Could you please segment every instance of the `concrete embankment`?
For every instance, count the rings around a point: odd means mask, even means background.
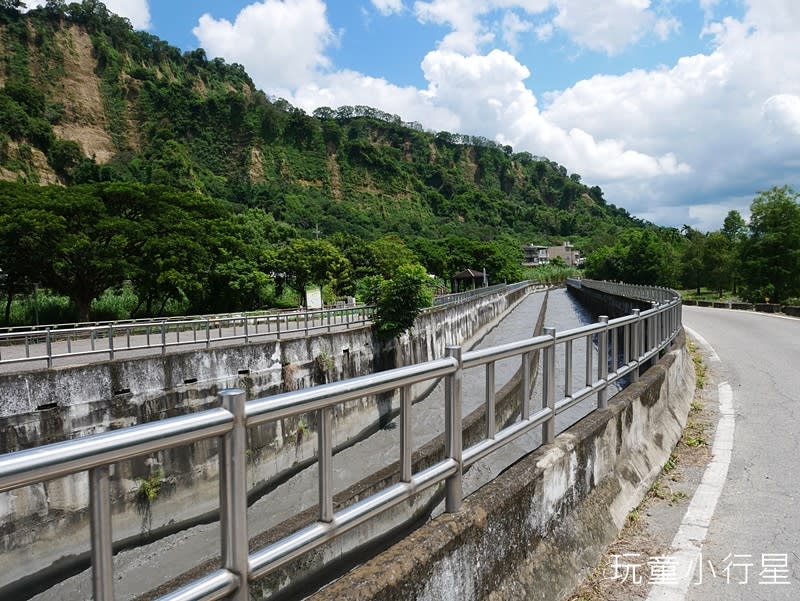
[[[681,335],[672,350],[633,384],[613,397],[607,409],[596,411],[559,435],[554,443],[543,446],[469,497],[459,513],[441,515],[398,543],[311,597],[314,601],[379,599],[383,601],[503,599],[538,599],[552,601],[565,598],[597,562],[621,528],[628,512],[640,502],[680,437],[694,391],[694,371]]]

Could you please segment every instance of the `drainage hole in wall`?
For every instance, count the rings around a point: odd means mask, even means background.
[[[242,369],[238,370],[238,372],[239,375],[250,375],[250,369]]]
[[[130,393],[130,389],[128,388],[121,388],[123,389],[115,390],[113,391],[113,395],[116,396],[128,394]]]
[[[58,403],[56,402],[51,402],[53,403],[48,403],[36,406],[36,410],[39,411],[44,411],[52,409],[58,408]]]
[[[199,380],[196,378],[189,378],[184,380],[184,384],[192,384],[197,382]]]

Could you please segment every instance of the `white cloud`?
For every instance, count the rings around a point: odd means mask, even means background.
[[[151,24],[151,19],[148,0],[104,0],[104,4],[109,11],[120,16],[127,18],[135,29],[140,30],[145,30],[150,28]],[[36,7],[41,7],[45,6],[45,2],[31,2],[26,2],[27,7],[23,12]]]
[[[582,0],[556,0],[559,12],[553,20],[554,25],[564,30],[575,42],[584,47],[596,51],[601,51],[611,55],[617,54],[649,33],[654,32],[663,39],[680,25],[673,19],[657,19],[655,14],[650,8],[650,0],[606,0],[602,2],[586,2]]]
[[[605,0],[601,2],[582,0],[418,0],[414,5],[414,13],[422,23],[434,23],[447,26],[453,30],[440,41],[440,48],[468,54],[475,53],[485,44],[494,41],[489,21],[494,12],[502,11],[503,33],[510,35],[530,30],[529,26],[514,33],[514,18],[521,22],[517,12],[532,16],[556,11],[553,19],[535,29],[539,40],[550,38],[555,27],[563,30],[576,44],[588,49],[614,55],[651,33],[663,40],[679,29],[681,23],[673,17],[656,15],[649,0]],[[660,5],[668,8],[669,0],[663,0]],[[513,49],[514,43],[505,42]]]
[[[765,101],[763,107],[763,113],[766,120],[774,129],[778,135],[788,131],[800,137],[800,96],[791,94],[776,94]]]
[[[502,23],[503,40],[512,52],[516,52],[519,48],[519,41],[518,39],[520,34],[529,31],[533,28],[533,24],[520,18],[515,12],[509,11],[504,15]]]
[[[545,42],[550,40],[553,36],[554,28],[551,23],[546,23],[535,28],[536,35],[539,40]]]
[[[265,0],[245,7],[237,16],[233,23],[225,19],[216,19],[207,13],[201,16],[193,32],[210,56],[220,56],[231,62],[242,63],[257,83],[267,90],[290,90],[309,81],[322,70],[331,64],[324,51],[337,39],[327,19],[326,6],[321,0]]]
[[[110,11],[121,16],[128,18],[135,29],[147,29],[151,27],[149,5],[148,0],[104,0],[104,3]]]
[[[601,163],[585,166],[577,163],[574,168],[605,188],[607,197],[638,215],[649,215],[654,204],[672,214],[668,222],[676,223],[682,215],[689,223],[707,223],[731,208],[742,208],[722,201],[710,204],[709,199],[728,198],[732,192],[755,194],[757,190],[796,180],[800,171],[792,158],[800,154],[800,57],[796,51],[796,37],[760,10],[750,10],[742,21],[728,17],[707,27],[714,45],[710,53],[681,58],[672,68],[632,71],[620,76],[596,76],[549,96],[543,117],[558,127],[575,127],[600,139],[617,139],[659,160],[666,178],[656,174],[646,196],[612,169],[605,172]],[[783,12],[772,6],[788,20],[794,17],[796,3],[786,0]],[[644,163],[642,177],[654,177]],[[690,175],[679,168],[681,164],[692,167]],[[687,203],[696,203],[702,207],[688,210]]]
[[[382,15],[387,16],[394,13],[401,13],[404,9],[403,0],[370,0],[374,6]]]

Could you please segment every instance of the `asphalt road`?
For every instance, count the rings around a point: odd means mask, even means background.
[[[688,589],[676,597],[696,601],[787,601],[800,599],[800,319],[789,318],[749,312],[693,307],[684,307],[684,324],[707,341],[716,353],[708,363],[713,379],[719,383],[720,398],[731,397],[732,408],[730,424],[733,444],[719,454],[729,460],[726,475],[719,479],[721,488],[714,510],[712,498],[699,504],[700,514],[705,508],[710,518],[705,534]]]

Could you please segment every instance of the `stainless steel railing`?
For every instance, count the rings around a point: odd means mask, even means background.
[[[445,486],[445,511],[458,512],[463,500],[462,473],[467,467],[534,429],[541,427],[543,444],[555,439],[555,416],[595,394],[598,408],[607,407],[608,386],[627,375],[636,380],[642,365],[668,347],[680,330],[681,299],[674,291],[670,300],[655,302],[653,308],[610,320],[602,316],[597,323],[559,332],[547,327],[543,336],[477,351],[463,352],[460,347],[450,347],[442,359],[246,402],[244,391],[233,389],[222,391],[220,408],[95,435],[0,456],[0,493],[88,469],[90,488],[91,544],[94,600],[113,600],[112,538],[110,512],[109,466],[116,462],[210,438],[220,438],[221,568],[162,598],[162,601],[214,600],[224,597],[241,601],[248,600],[247,582],[263,577],[305,553],[436,485]],[[318,412],[317,446],[319,514],[316,522],[251,554],[248,549],[246,464],[247,428],[312,411]],[[336,405],[393,390],[400,390],[400,481],[340,511],[334,511],[332,417]],[[445,459],[414,474],[412,467],[411,418],[411,385],[440,378],[445,378]],[[541,350],[541,407],[531,407],[531,397],[524,393],[520,420],[496,432],[494,372],[496,361],[520,356],[524,367],[530,365],[529,354]],[[487,421],[485,438],[465,449],[462,443],[462,374],[465,369],[485,368],[486,380],[485,400]],[[583,387],[573,390],[573,341],[585,339]],[[556,383],[555,360],[558,352],[565,353],[565,381]],[[523,391],[530,390],[530,367],[523,369]],[[592,365],[596,346],[597,366]]]
[[[120,354],[146,350],[165,352],[170,348],[191,345],[208,347],[239,341],[248,342],[269,337],[279,339],[283,336],[295,333],[307,334],[337,327],[353,327],[369,323],[374,316],[374,306],[360,305],[355,307],[333,308],[304,311],[216,316],[205,316],[196,318],[117,322],[69,328],[56,327],[0,333],[0,364],[21,363],[40,363],[52,368],[55,360],[70,357],[100,355],[113,359]]]

